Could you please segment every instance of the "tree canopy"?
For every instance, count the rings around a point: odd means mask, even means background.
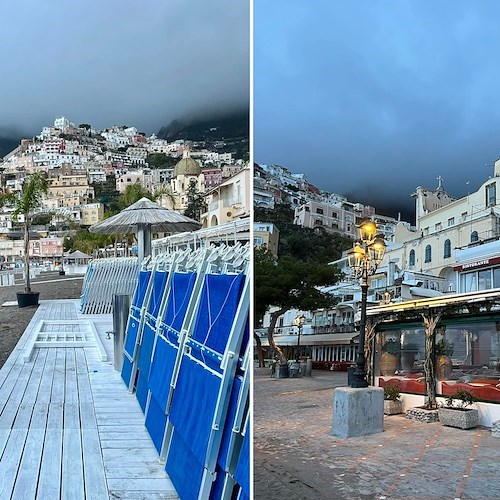
[[[281,363],[286,363],[286,359],[281,350],[276,346],[273,336],[276,323],[279,317],[290,309],[309,310],[331,307],[335,304],[335,298],[320,291],[319,287],[335,284],[342,276],[341,271],[335,266],[328,265],[311,260],[305,261],[290,255],[283,255],[276,261],[265,248],[256,248],[254,252],[254,308],[257,326],[265,314],[272,308],[270,325],[267,332],[270,346],[277,352]]]

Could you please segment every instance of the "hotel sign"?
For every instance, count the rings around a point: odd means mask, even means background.
[[[487,266],[500,263],[500,257],[495,257],[497,258],[483,259],[466,263],[462,265],[454,267],[455,272],[456,271],[461,271],[465,270],[478,268]]]

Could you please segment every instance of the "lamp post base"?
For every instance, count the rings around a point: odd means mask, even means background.
[[[336,437],[344,439],[347,438],[372,434],[383,432],[384,410],[384,391],[382,388],[372,387],[363,388],[341,387],[334,390],[334,407],[332,431],[331,434]]]

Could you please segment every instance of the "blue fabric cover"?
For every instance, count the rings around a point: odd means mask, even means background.
[[[246,495],[245,499],[250,497],[250,474],[249,470],[250,462],[250,428],[248,428],[244,437],[243,443],[234,476],[237,482],[241,487],[242,493]]]
[[[125,352],[131,357],[133,357],[137,338],[140,321],[133,317],[129,317],[127,325],[127,329],[124,348]]]
[[[182,361],[170,412],[170,420],[175,427],[177,432],[186,443],[190,443],[194,456],[203,464],[205,460],[210,432],[218,395],[221,379],[185,356]]]
[[[162,410],[166,411],[167,402],[172,374],[178,349],[169,344],[163,337],[159,336],[157,342],[151,367],[149,382],[149,387],[153,397]]]
[[[125,356],[123,360],[122,370],[121,372],[121,376],[127,386],[128,387],[129,387],[133,363]]]
[[[166,425],[167,417],[165,413],[156,401],[154,397],[151,397],[145,422],[145,425],[152,439],[158,453],[160,454]]]
[[[138,366],[139,370],[145,373],[149,378],[149,372],[153,347],[155,336],[155,330],[146,322],[143,329],[143,334],[138,357]]]
[[[151,273],[151,271],[145,270],[139,272],[138,283],[132,303],[132,306],[139,308],[141,308],[144,302],[145,296],[147,289]]]
[[[174,431],[168,456],[165,468],[179,496],[183,500],[197,500],[204,469],[203,463],[200,463],[189,447],[178,433]]]
[[[145,413],[148,391],[148,381],[146,376],[140,372],[139,373],[137,378],[136,393],[136,397],[138,401],[144,414]]]
[[[174,273],[171,282],[171,291],[168,297],[166,310],[163,322],[175,330],[180,332],[186,313],[187,308],[189,304],[196,278],[196,273]]]
[[[228,456],[228,449],[235,417],[237,410],[238,397],[241,389],[242,381],[240,378],[235,378],[232,389],[222,436],[221,445],[217,461],[220,466],[223,470],[227,470],[228,466],[227,462]]]
[[[199,342],[222,354],[224,352],[238,305],[245,277],[243,274],[237,275],[206,275],[202,291],[200,307],[198,313],[193,338]]]
[[[153,278],[153,286],[148,304],[147,310],[152,316],[157,317],[158,313],[161,303],[165,288],[166,281],[168,276],[168,273],[164,271],[155,271]]]

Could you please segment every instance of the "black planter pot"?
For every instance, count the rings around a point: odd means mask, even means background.
[[[65,275],[65,271],[64,270],[60,270],[59,273],[59,275]]]
[[[17,292],[17,294],[18,308],[31,306],[38,305],[39,299],[39,292]]]

